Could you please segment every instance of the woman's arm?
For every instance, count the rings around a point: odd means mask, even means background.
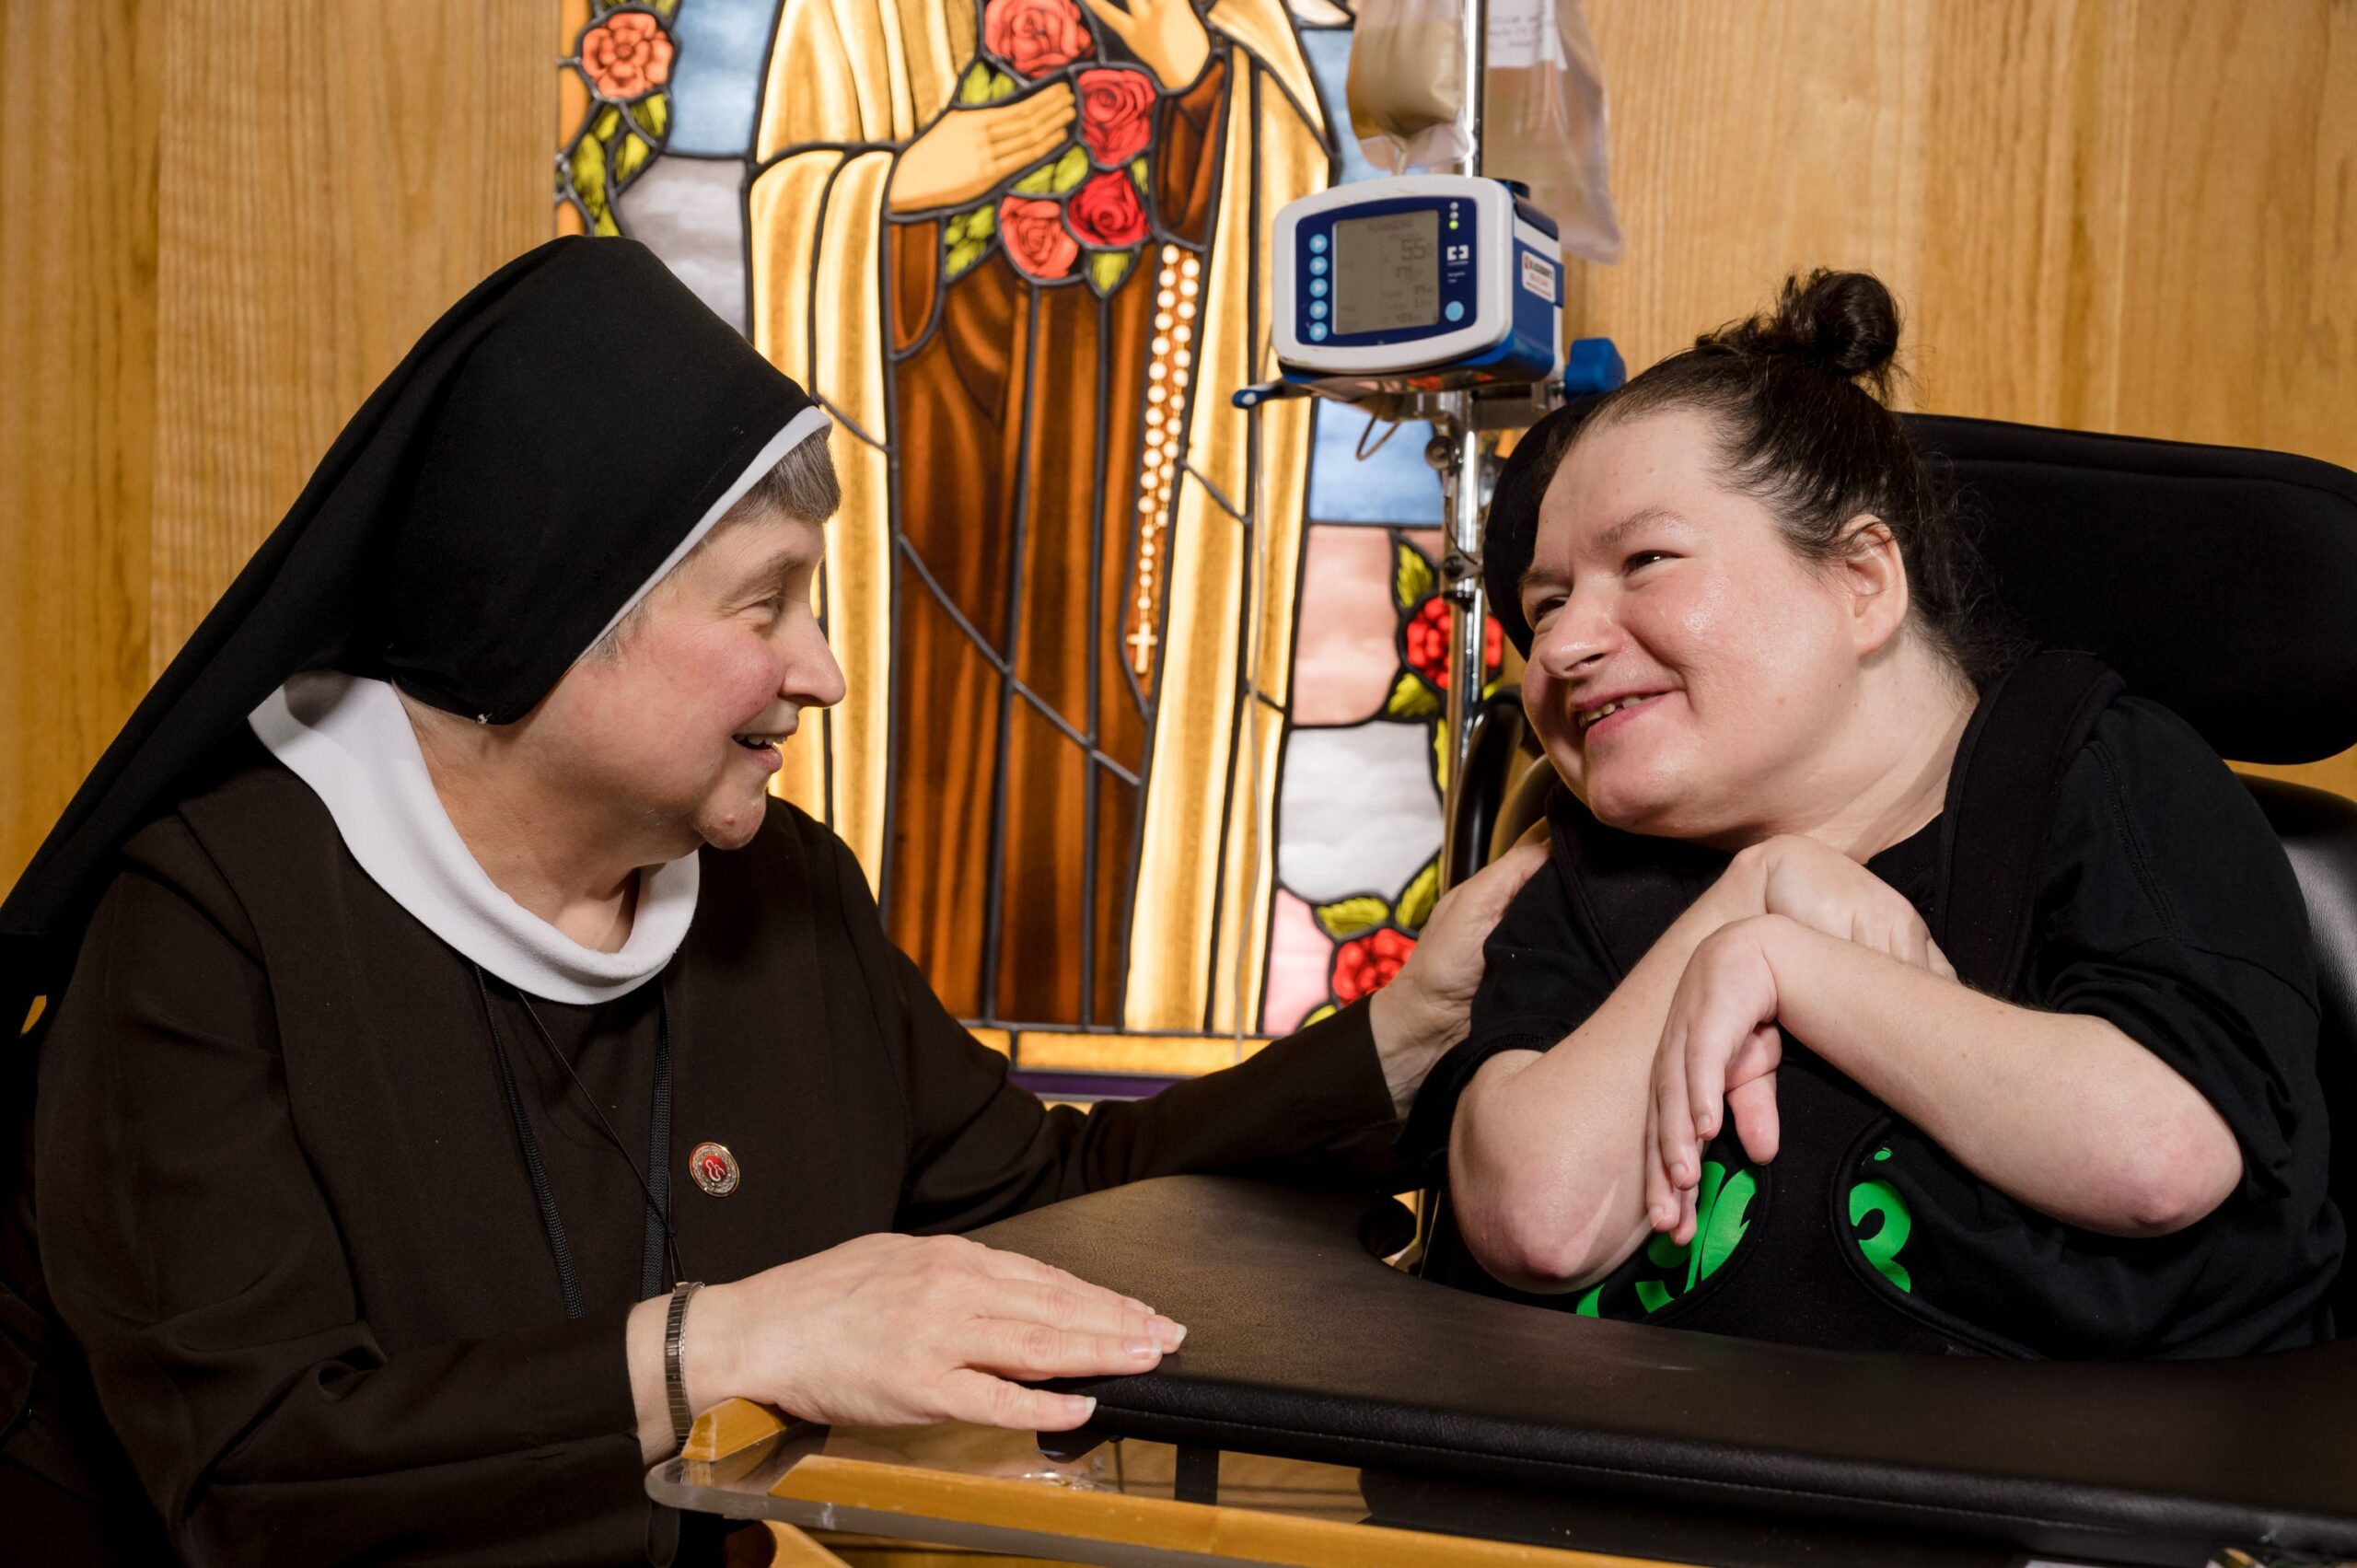
[[[1749,1148],[1756,1134],[1774,1139],[1772,1096],[1736,1104],[1744,1073],[1728,1065],[1761,1024],[1778,1023],[1933,1138],[1984,1182],[2061,1222],[2118,1237],[2167,1235],[2194,1224],[2222,1203],[2243,1178],[2241,1149],[2222,1116],[2186,1079],[2107,1019],[2034,1011],[1976,993],[1949,978],[1770,913],[1725,925],[1696,947],[1663,1028],[1651,1111],[1655,1124],[1654,1225],[1689,1237],[1701,1148],[1730,1108]]]
[[[1451,1187],[1474,1254],[1498,1277],[1534,1292],[1578,1288],[1608,1274],[1643,1241],[1651,1210],[1665,1199],[1650,1122],[1647,1085],[1673,995],[1699,947],[1725,923],[1771,912],[1936,974],[1954,973],[1907,899],[1837,850],[1805,837],[1782,836],[1745,849],[1580,1028],[1545,1054],[1503,1051],[1469,1086],[1451,1142]],[[1738,1098],[1766,1097],[1772,1107],[1772,1057]],[[1571,939],[1559,919],[1533,937],[1543,946]],[[1773,1049],[1773,1029],[1751,1041],[1754,1053]],[[1754,1157],[1772,1157],[1772,1144],[1753,1147]]]
[[[1494,1276],[1516,1288],[1545,1293],[1578,1289],[1610,1272],[1645,1239],[1649,1227],[1641,1177],[1646,1164],[1646,1093],[1655,1053],[1680,976],[1699,946],[1715,930],[1759,909],[1755,878],[1733,866],[1658,941],[1590,1017],[1549,1051],[1504,1051],[1480,1069],[1458,1103],[1449,1142],[1449,1188],[1460,1226],[1474,1255]]]

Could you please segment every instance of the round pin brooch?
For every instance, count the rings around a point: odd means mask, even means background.
[[[740,1169],[735,1156],[726,1145],[717,1142],[705,1142],[697,1145],[691,1154],[689,1162],[691,1175],[702,1191],[715,1197],[724,1197],[734,1191],[739,1184]]]

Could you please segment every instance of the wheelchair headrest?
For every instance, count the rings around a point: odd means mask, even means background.
[[[1947,416],[1903,415],[1907,428],[1935,470],[1946,472],[1977,521],[1995,597],[2039,645],[2091,651],[2121,673],[2132,690],[2170,705],[2229,759],[2282,763],[2316,761],[2357,745],[2357,473],[2317,460],[2260,450],[2167,442]],[[1533,548],[1549,431],[1580,423],[1599,400],[1577,400],[1534,426],[1497,478],[1483,564],[1495,615],[1526,651],[1530,634],[1513,595]]]
[[[2227,758],[2280,763],[2312,761],[2357,745],[2357,473],[2320,461],[2276,452],[2150,440],[1946,416],[1904,415],[1906,425],[1925,453],[1942,458],[1977,517],[1996,597],[2042,645],[2090,650],[2120,672],[2132,689],[2173,707]]]

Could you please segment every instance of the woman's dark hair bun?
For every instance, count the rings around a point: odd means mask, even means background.
[[[1887,285],[1869,273],[1818,269],[1805,278],[1787,278],[1773,312],[1721,329],[1698,341],[1698,349],[1802,358],[1844,378],[1864,378],[1878,393],[1886,391],[1900,329],[1898,307]]]

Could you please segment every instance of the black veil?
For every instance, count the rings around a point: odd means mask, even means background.
[[[496,271],[438,319],[348,423],[293,505],[149,691],[76,793],[0,909],[0,1010],[14,1033],[34,997],[57,986],[122,842],[176,802],[245,730],[247,715],[293,674],[322,668],[386,679],[435,707],[496,724],[528,713],[787,427],[822,427],[809,398],[707,308],[646,249],[624,239],[563,238],[540,247]]]

